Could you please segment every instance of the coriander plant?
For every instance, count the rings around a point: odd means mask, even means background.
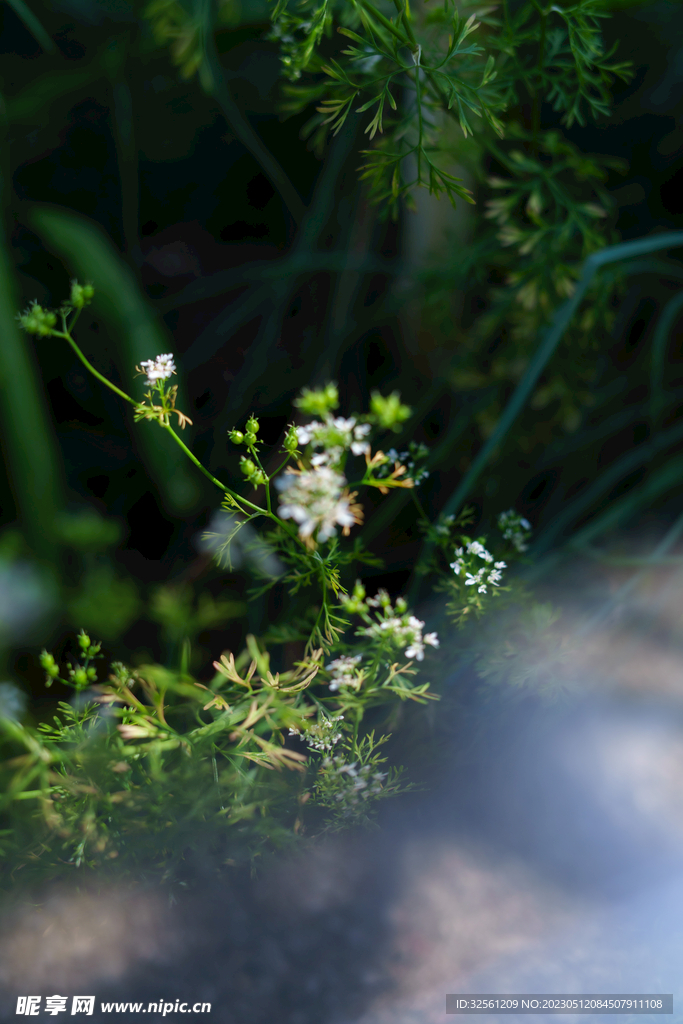
[[[511,510],[501,514],[499,553],[493,556],[484,537],[472,538],[461,531],[472,520],[470,510],[429,523],[416,494],[416,483],[425,477],[426,447],[409,444],[405,453],[379,448],[376,440],[399,432],[410,412],[397,395],[372,394],[368,412],[339,416],[339,393],[333,382],[317,390],[305,389],[295,402],[299,423],[291,422],[281,439],[279,465],[269,472],[256,416],[228,432],[238,452],[247,495],[227,487],[205,469],[179,434],[192,423],[178,407],[173,354],[152,355],[140,364],[144,395],[135,399],[106,379],[83,354],[73,334],[80,312],[93,298],[93,287],[73,282],[69,301],[56,311],[33,303],[19,318],[22,328],[40,338],[61,339],[68,344],[91,374],[133,408],[134,419],[155,421],[219,490],[228,524],[224,535],[210,537],[219,562],[229,568],[231,544],[246,524],[258,524],[262,542],[281,559],[280,585],[306,594],[307,615],[295,615],[264,638],[247,633],[242,651],[222,651],[193,678],[184,653],[178,667],[114,663],[102,671],[102,647],[81,630],[72,661],[62,667],[47,650],[40,656],[47,687],[57,681],[74,692],[73,700],[60,703],[52,722],[30,727],[18,713],[0,710],[3,749],[2,846],[15,867],[50,875],[69,865],[96,867],[115,862],[128,870],[161,871],[171,878],[188,850],[207,843],[226,865],[307,836],[370,820],[374,804],[405,789],[400,766],[390,763],[385,747],[392,710],[398,702],[425,703],[439,698],[419,670],[440,641],[400,596],[393,599],[382,589],[372,596],[354,575],[362,563],[378,564],[375,556],[347,539],[364,515],[359,499],[366,487],[384,494],[401,487],[412,494],[419,523],[433,541],[428,562],[421,567],[448,596],[448,608],[456,624],[481,615],[506,587],[501,584],[509,561],[525,550],[530,525]],[[301,656],[286,663],[285,644],[300,640]],[[255,591],[274,586],[276,579],[261,575]]]

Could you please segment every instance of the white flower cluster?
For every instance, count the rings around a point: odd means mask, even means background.
[[[366,800],[379,794],[382,789],[382,782],[386,777],[386,773],[372,771],[372,766],[368,764],[358,767],[357,762],[347,763],[343,756],[326,757],[322,763],[326,773],[328,786],[331,782],[338,786],[342,783],[341,787],[334,795],[334,800],[343,807],[351,808],[357,806],[361,800]]]
[[[312,466],[330,465],[338,462],[344,452],[350,449],[354,455],[362,455],[370,452],[370,445],[365,439],[372,428],[369,423],[358,423],[355,418],[333,417],[329,414],[323,422],[315,421],[296,428],[298,442],[303,446],[310,444],[314,447],[323,450],[314,454],[311,459]]]
[[[503,534],[504,539],[510,541],[516,550],[521,553],[528,549],[528,541],[532,528],[528,520],[519,515],[512,508],[506,512],[502,512],[498,518],[498,524],[499,528]]]
[[[406,656],[420,661],[424,660],[425,644],[438,649],[439,641],[436,633],[421,634],[425,623],[414,616],[408,614],[405,600],[398,598],[395,609],[392,609],[391,601],[387,592],[381,589],[376,598],[368,598],[366,604],[371,607],[381,607],[383,616],[378,622],[358,631],[356,635],[362,635],[378,639],[386,639],[404,651]]]
[[[478,593],[487,594],[487,585],[499,586],[503,569],[507,568],[507,564],[503,561],[495,562],[492,556],[480,541],[472,541],[467,543],[465,547],[455,548],[456,560],[449,565],[456,575],[465,574],[465,585],[477,587]],[[478,557],[489,565],[494,562],[493,569],[486,566],[478,568],[470,556]]]
[[[176,371],[173,355],[169,353],[157,356],[155,360],[146,360],[141,362],[141,369],[147,374],[147,385],[154,385],[157,381],[170,378]]]
[[[311,749],[329,753],[342,738],[342,734],[334,723],[343,720],[343,715],[338,716],[322,717],[320,721],[309,728],[303,733],[295,727],[289,728],[289,736],[301,736]]]
[[[357,665],[361,660],[361,656],[354,656],[344,655],[334,660],[327,666],[327,670],[331,672],[332,678],[329,684],[329,689],[334,692],[342,687],[350,687],[358,691],[362,683],[362,673],[357,669]]]
[[[310,538],[317,530],[317,539],[322,542],[335,535],[337,525],[342,526],[345,536],[358,519],[356,513],[357,506],[352,505],[350,495],[342,493],[347,482],[345,477],[328,466],[322,465],[307,471],[286,470],[286,474],[276,480],[276,485],[283,493],[277,513],[284,519],[293,518],[299,525],[299,535],[303,538]]]

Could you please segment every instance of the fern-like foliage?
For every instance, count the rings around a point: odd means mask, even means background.
[[[280,42],[290,111],[298,111],[316,102],[317,114],[307,128],[321,140],[326,130],[338,132],[351,114],[367,115],[366,133],[375,146],[363,153],[362,177],[368,182],[373,200],[395,215],[399,199],[421,185],[452,200],[474,201],[460,178],[453,174],[443,144],[449,122],[456,124],[465,139],[476,135],[485,150],[508,133],[524,103],[529,103],[530,150],[539,153],[541,103],[549,103],[567,126],[609,113],[609,87],[615,77],[628,78],[628,65],[613,60],[613,51],[604,51],[599,20],[607,16],[598,0],[543,6],[535,0],[517,5],[513,13],[505,0],[500,8],[446,0],[438,6],[426,3],[412,10],[406,2],[395,0],[394,7],[369,0],[352,0],[351,5],[280,0],[274,9],[272,37]],[[351,42],[343,48],[335,39],[339,35]]]

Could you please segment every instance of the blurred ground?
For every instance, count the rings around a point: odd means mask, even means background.
[[[582,569],[584,592],[579,591],[577,562],[554,584],[558,594],[571,593],[561,627],[579,638],[570,651],[570,675],[579,682],[570,697],[551,705],[530,698],[511,703],[490,694],[455,736],[437,788],[396,801],[377,831],[333,838],[301,857],[272,865],[256,878],[217,884],[210,865],[196,865],[196,889],[169,906],[168,895],[150,886],[128,891],[61,890],[35,895],[32,906],[6,913],[0,928],[0,975],[4,1020],[15,1020],[16,994],[92,994],[115,1001],[199,1000],[212,1002],[211,1019],[229,1024],[446,1024],[446,992],[674,993],[674,1021],[683,1017],[683,574],[669,566],[646,573],[627,595],[618,590],[633,572]],[[595,612],[610,594],[615,601],[608,617],[597,622]],[[112,1018],[96,1009],[93,1020]]]

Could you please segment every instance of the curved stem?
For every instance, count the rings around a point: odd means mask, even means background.
[[[209,472],[185,444],[172,427],[168,424],[160,423],[163,428],[168,431],[182,450],[198,469],[217,487],[224,493],[229,495],[235,500],[242,503],[257,512],[262,514],[266,514],[266,510],[244,498],[234,492]]]
[[[210,473],[201,463],[168,423],[159,423],[173,438],[186,455],[201,472],[217,487],[225,494],[229,494],[233,499],[244,504],[253,510],[262,513],[266,513],[263,509],[244,498],[238,495]],[[120,397],[137,408],[141,404],[124,392],[96,370],[82,352],[66,328],[63,332],[53,331],[53,336],[62,337],[68,342],[83,364],[98,380]],[[268,513],[272,512],[268,507]]]
[[[271,473],[268,480],[271,480],[281,472],[287,465],[291,459],[291,455],[288,454],[284,462],[282,462],[280,466]]]
[[[52,336],[62,337],[69,343],[78,357],[87,369],[102,383],[124,400],[137,407],[140,404],[115,385],[94,368],[84,355],[66,328],[63,332],[53,331]]]

